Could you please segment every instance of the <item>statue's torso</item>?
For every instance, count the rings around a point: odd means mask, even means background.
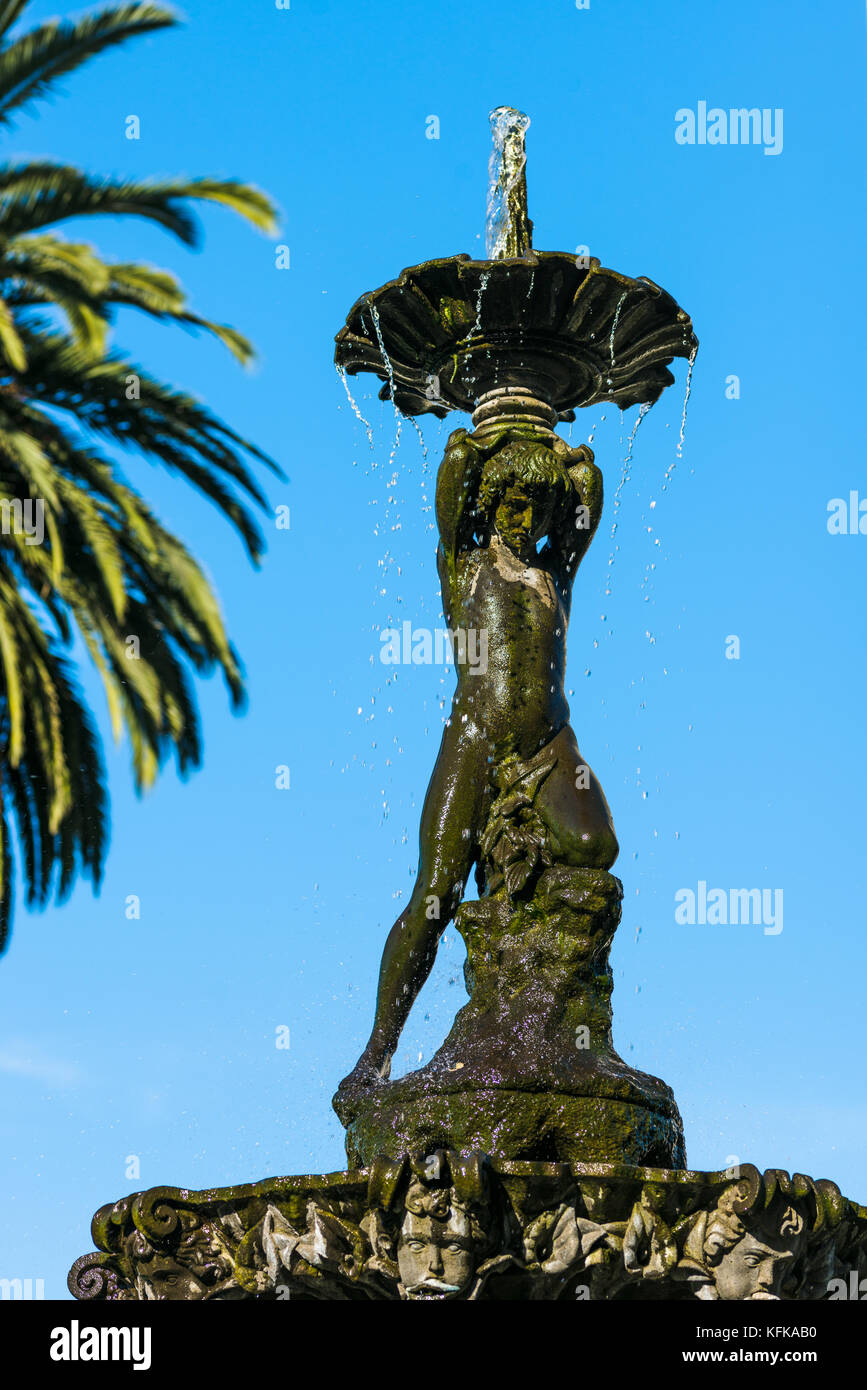
[[[525,565],[509,548],[494,540],[489,546],[468,551],[459,557],[452,597],[451,627],[487,634],[487,670],[457,664],[458,687],[455,699],[455,716],[465,714],[490,738],[494,758],[514,751],[528,757],[568,722],[569,712],[563,687],[566,657],[567,607],[553,575],[544,565]]]

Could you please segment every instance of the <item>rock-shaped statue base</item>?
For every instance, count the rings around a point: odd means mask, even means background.
[[[528,902],[516,902],[505,895],[464,902],[454,920],[467,946],[466,981],[471,1000],[458,1014],[447,1039],[428,1065],[394,1082],[383,1082],[334,1103],[347,1131],[347,1152],[350,1165],[368,1165],[379,1155],[449,1148],[466,1152],[479,1149],[497,1159],[597,1163],[614,1162],[677,1169],[685,1167],[682,1123],[672,1093],[662,1080],[629,1068],[613,1049],[611,1034],[611,972],[607,956],[619,919],[623,885],[606,870],[554,866],[543,871]]]

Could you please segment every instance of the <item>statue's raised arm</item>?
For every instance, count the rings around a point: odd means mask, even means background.
[[[436,495],[436,513],[440,539],[437,554],[438,568],[442,586],[443,603],[447,621],[451,624],[454,607],[458,555],[473,544],[477,496],[485,454],[473,441],[466,429],[458,429],[450,435],[437,478]]]
[[[579,448],[558,450],[574,489],[565,504],[557,507],[552,517],[547,546],[547,557],[560,582],[564,594],[568,595],[577,570],[595,534],[603,510],[603,477],[601,471],[595,464],[593,450],[583,443]]]

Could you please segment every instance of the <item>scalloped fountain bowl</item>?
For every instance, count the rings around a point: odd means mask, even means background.
[[[572,418],[574,409],[611,401],[623,410],[638,403],[654,403],[674,378],[668,368],[674,357],[692,358],[698,346],[689,315],[660,287],[645,277],[634,279],[605,268],[594,258],[577,258],[566,253],[528,251],[523,257],[479,262],[464,254],[412,266],[381,288],[360,297],[336,337],[335,363],[348,374],[370,371],[384,382],[380,395],[409,416],[432,413],[443,419],[452,410],[473,413],[482,397],[510,389],[536,397],[553,408],[552,422]]]

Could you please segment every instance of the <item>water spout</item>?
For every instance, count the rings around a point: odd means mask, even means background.
[[[528,215],[526,175],[525,133],[530,123],[529,117],[513,108],[502,106],[490,113],[493,147],[490,159],[486,231],[486,253],[489,261],[522,256],[532,248],[532,225]]]

